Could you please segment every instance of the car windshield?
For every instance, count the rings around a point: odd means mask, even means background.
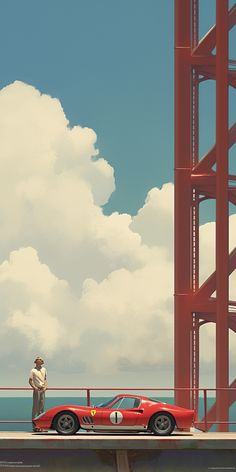
[[[100,403],[97,405],[95,406],[100,407],[106,407],[110,405],[117,397],[113,397],[115,398],[112,398],[108,400],[105,402]]]

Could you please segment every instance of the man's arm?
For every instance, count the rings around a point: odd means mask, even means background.
[[[29,381],[30,386],[34,389],[32,390],[38,390],[38,389],[34,384],[33,380],[30,376]]]
[[[48,387],[47,376],[47,372],[46,370],[44,384],[45,384],[43,390],[46,391]]]

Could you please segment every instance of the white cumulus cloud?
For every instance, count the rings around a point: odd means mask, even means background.
[[[67,381],[71,384],[100,384],[104,381],[111,386],[125,380],[134,384],[171,385],[173,362],[173,184],[169,183],[150,190],[143,206],[134,217],[116,212],[105,216],[102,207],[115,189],[114,171],[96,147],[96,133],[91,129],[78,126],[70,127],[59,100],[43,94],[33,87],[18,81],[0,90],[0,219],[1,223],[0,242],[0,315],[2,330],[0,337],[0,355],[6,380],[24,383],[27,368],[37,354],[44,355],[49,363],[51,381],[57,384]],[[201,257],[203,269],[202,278],[214,265],[214,249],[212,243],[214,223],[201,228]],[[210,342],[213,346],[212,331],[207,332],[202,347],[203,359]]]

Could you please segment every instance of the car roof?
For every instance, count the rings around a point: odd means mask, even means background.
[[[125,394],[119,393],[121,394],[117,394],[114,398],[128,397],[135,398],[143,400],[151,400],[148,397],[135,394],[129,394],[123,393]]]

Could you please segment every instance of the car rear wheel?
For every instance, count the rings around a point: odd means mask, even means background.
[[[73,413],[69,412],[63,412],[59,414],[58,414],[54,421],[54,426],[56,430],[59,434],[66,435],[72,435],[76,433],[78,431],[79,427],[79,422],[77,418]]]
[[[156,414],[151,418],[150,425],[150,427],[153,433],[161,436],[170,435],[173,431],[175,427],[175,421],[173,417],[169,414],[165,412],[161,412]]]

